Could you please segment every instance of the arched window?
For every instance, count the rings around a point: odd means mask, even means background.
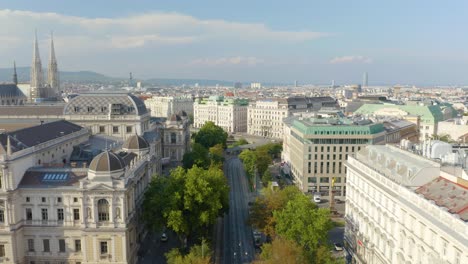
[[[109,204],[107,200],[105,199],[101,199],[99,200],[98,201],[98,220],[99,222],[108,221],[109,219]]]

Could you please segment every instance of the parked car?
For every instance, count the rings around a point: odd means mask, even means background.
[[[321,194],[319,193],[314,193],[313,198],[314,202],[316,203],[320,203],[321,201]]]
[[[334,247],[336,251],[342,251],[343,249],[343,245],[340,243],[334,243]]]
[[[161,237],[160,238],[161,242],[166,242],[168,239],[167,235],[165,234],[167,233],[162,233]]]

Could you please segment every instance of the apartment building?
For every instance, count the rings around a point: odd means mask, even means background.
[[[181,165],[183,158],[184,154],[190,151],[190,128],[189,121],[187,113],[183,112],[183,111],[178,114],[172,114],[171,116],[165,123],[161,128],[163,143],[163,157],[174,166]]]
[[[327,197],[333,192],[335,198],[343,200],[346,194],[346,184],[345,180],[346,172],[345,163],[349,156],[355,153],[365,146],[375,144],[384,144],[386,132],[382,123],[373,123],[369,120],[365,120],[357,122],[338,116],[334,117],[324,117],[319,114],[311,117],[291,117],[284,120],[285,130],[283,141],[283,149],[282,158],[287,169],[297,187],[305,193],[314,193],[318,192],[323,196]],[[332,191],[332,181],[334,186]]]
[[[196,128],[201,128],[207,121],[211,121],[224,129],[227,133],[243,132],[247,132],[247,108],[250,102],[246,99],[236,98],[226,98],[222,96],[210,96],[212,97],[199,99],[194,102],[194,122],[193,126]]]
[[[184,96],[176,97],[171,96],[167,97],[153,96],[153,97],[144,101],[147,109],[149,109],[152,117],[158,117],[169,118],[172,114],[176,114],[182,111],[186,112],[189,115],[193,115],[193,98]]]
[[[430,155],[422,156],[394,146],[368,146],[349,158],[347,164],[347,179],[345,245],[348,263],[424,263],[433,264],[444,263],[455,264],[468,263],[468,179],[466,171],[461,164],[456,164],[458,158],[453,159],[458,153],[447,144],[442,142],[433,142],[417,148]],[[464,152],[459,150],[459,158],[466,159]]]
[[[337,108],[336,100],[331,97],[290,97],[288,98],[262,99],[251,103],[248,108],[247,133],[253,135],[272,138],[282,139],[283,135],[283,119],[290,116],[294,113],[307,112],[316,112],[323,108]]]

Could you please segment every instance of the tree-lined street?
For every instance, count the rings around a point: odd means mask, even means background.
[[[221,247],[222,253],[219,263],[233,264],[248,263],[253,261],[255,252],[252,231],[251,227],[247,224],[248,214],[248,201],[252,194],[249,189],[248,183],[242,163],[236,156],[225,161],[225,174],[227,178],[230,189],[229,213],[224,218],[222,223],[223,227],[222,238],[223,244]]]

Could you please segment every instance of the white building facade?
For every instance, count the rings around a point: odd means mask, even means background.
[[[128,138],[122,149],[115,152],[106,150],[94,157],[90,163],[71,164],[67,161],[76,145],[86,144],[90,134],[88,130],[65,121],[58,121],[0,135],[0,262],[17,264],[58,263],[80,264],[89,263],[134,263],[138,261],[137,252],[145,235],[144,224],[141,217],[141,205],[144,192],[153,174],[160,171],[159,151],[155,147],[155,142],[149,142],[137,135]]]
[[[350,156],[347,165],[347,180],[345,244],[348,255],[348,260],[352,263],[426,263],[431,264],[442,263],[459,264],[468,262],[468,213],[466,209],[468,205],[468,182],[464,179],[448,173],[439,163],[393,146],[368,146],[354,156]]]
[[[247,134],[272,138],[282,139],[283,135],[283,119],[290,116],[294,113],[319,111],[322,107],[329,108],[336,108],[337,106],[336,100],[330,97],[289,97],[291,98],[275,99],[264,99],[253,102],[248,106],[247,123]]]
[[[235,98],[229,99],[222,96],[213,96],[207,99],[200,99],[194,102],[194,128],[200,128],[208,121],[212,121],[218,126],[222,127],[225,131],[230,133],[239,132],[247,132],[247,108],[249,103],[247,99],[243,99]]]
[[[150,110],[151,116],[158,117],[169,118],[172,114],[176,114],[182,111],[186,112],[189,115],[193,115],[193,104],[194,102],[192,97],[162,97],[154,96],[144,101],[144,102],[148,110]]]

